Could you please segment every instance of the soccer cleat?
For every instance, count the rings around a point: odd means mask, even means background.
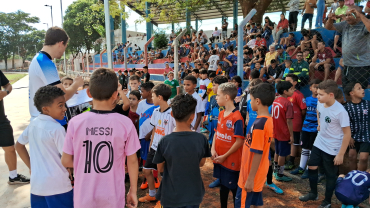
[[[326,178],[325,174],[318,174],[318,183],[322,183],[322,181],[326,179]]]
[[[146,196],[139,198],[139,202],[151,202],[156,201],[158,200],[154,197],[151,197],[147,192]]]
[[[145,177],[144,180],[141,185],[140,187],[143,191],[144,190],[148,188],[148,183]]]
[[[220,179],[216,179],[216,180],[212,182],[209,186],[209,188],[213,188],[221,186],[220,185]]]
[[[292,181],[292,178],[289,177],[284,175],[280,176],[277,174],[275,178],[277,181],[286,182]]]
[[[9,185],[20,184],[25,184],[30,183],[30,179],[25,176],[21,174],[17,174],[17,177],[12,179],[9,177],[8,185],[9,183]]]
[[[280,194],[284,194],[283,190],[278,187],[273,183],[271,184],[267,184],[267,181],[265,185],[270,189],[274,191],[275,193]]]
[[[155,206],[154,208],[162,208],[162,206],[160,202],[161,201],[158,201]]]
[[[201,127],[200,130],[201,133],[207,133],[209,131],[205,128]]]
[[[299,167],[294,170],[290,172],[290,174],[295,175],[299,174],[303,174],[304,173],[304,169],[303,169],[300,167]]]
[[[292,170],[294,168],[294,164],[290,161],[289,161],[285,164],[285,168],[283,169],[288,170]]]
[[[307,168],[301,176],[301,179],[307,179],[308,177],[308,170]]]
[[[312,200],[312,201],[316,201],[318,198],[318,196],[312,193],[308,193],[308,194],[300,196],[299,199],[301,201],[306,202]]]
[[[275,178],[277,177],[277,172],[273,172],[274,179]]]
[[[160,183],[158,179],[159,178],[155,178],[155,188],[158,189],[160,185]]]
[[[328,202],[324,200],[320,206],[317,207],[319,208],[331,208],[331,204]]]

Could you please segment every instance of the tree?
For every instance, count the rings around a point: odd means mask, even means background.
[[[165,33],[165,31],[161,30],[155,34],[155,39],[153,40],[153,44],[155,48],[160,49],[166,47],[168,45],[168,41],[167,36]]]
[[[31,55],[33,56],[38,51],[35,51],[35,47],[37,49],[41,49],[43,46],[45,34],[46,33],[44,30],[40,31],[41,30],[35,30],[30,33],[26,34],[20,36],[19,45],[23,46],[21,47],[20,48],[20,55],[22,58],[23,65],[27,57]]]

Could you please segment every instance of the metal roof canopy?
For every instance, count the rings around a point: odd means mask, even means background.
[[[229,17],[233,17],[232,1],[220,0],[210,0],[211,5],[211,9],[202,8],[197,11],[191,13],[191,21],[195,21],[196,19],[201,20],[214,19],[218,18],[222,18],[222,16]],[[283,11],[281,5],[285,5],[285,10],[289,12],[289,8],[287,5],[290,0],[273,0],[266,11],[266,13],[279,12]],[[138,10],[134,7],[133,3],[127,2],[127,6],[134,11],[145,18],[145,10]],[[161,21],[158,17],[154,17],[151,21],[154,25],[158,26],[158,24],[169,24],[172,22],[166,21]],[[174,5],[169,5],[158,7],[152,3],[151,9],[170,8]],[[186,16],[184,10],[181,19],[176,20],[179,22],[186,22]],[[243,16],[242,9],[238,0],[238,16]],[[300,9],[303,9],[304,4],[306,0],[300,0]],[[333,0],[327,0],[326,6],[329,7],[333,2]],[[229,7],[225,6],[229,4]],[[262,1],[264,0],[259,0]]]

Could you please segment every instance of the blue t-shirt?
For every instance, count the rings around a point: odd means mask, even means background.
[[[246,135],[248,134],[252,125],[256,119],[257,117],[257,112],[252,110],[251,104],[251,100],[248,100],[247,103],[247,110],[249,117],[249,119],[246,131]],[[270,115],[271,113],[272,106],[269,106],[269,110],[268,108]]]
[[[306,98],[306,102],[307,110],[305,119],[303,123],[302,131],[311,132],[317,132],[318,121],[317,120],[317,113],[316,111],[318,99],[311,96]]]
[[[241,87],[238,87],[238,91],[237,96],[241,96],[243,94],[242,89]]]
[[[229,74],[233,74],[236,75],[237,71],[237,57],[233,54],[229,54],[231,55],[228,55],[226,59],[232,63],[232,66],[228,69],[230,69],[229,72]],[[232,78],[231,76],[230,78]]]
[[[350,172],[342,179],[338,179],[335,191],[337,193],[339,193],[352,201],[358,203],[353,205],[357,205],[361,203],[368,198],[369,198],[370,191],[370,175],[368,172],[362,171],[354,170]]]

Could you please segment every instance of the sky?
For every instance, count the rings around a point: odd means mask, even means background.
[[[52,25],[50,7],[43,6],[47,4],[52,6],[53,18],[53,26],[62,26],[61,17],[61,1],[62,1],[63,11],[63,15],[68,6],[76,0],[16,0],[14,1],[5,1],[8,3],[2,3],[0,8],[0,12],[6,12],[4,13],[14,12],[18,10],[21,10],[28,13],[32,16],[36,16],[40,18],[40,23],[33,24],[34,27],[40,30],[46,30],[48,25],[50,28]],[[127,7],[125,11],[130,12],[129,19],[125,21],[129,24],[128,30],[140,32],[146,32],[146,24],[142,23],[135,26],[134,21],[140,18],[140,15],[139,15]],[[221,27],[221,20],[219,17],[218,19],[204,20],[198,24],[199,29],[208,30],[214,30],[215,26]],[[276,12],[267,14],[264,16],[269,16],[271,20],[277,23],[280,17],[279,18],[280,13]],[[159,28],[166,29],[170,29],[166,32],[170,34],[171,25],[159,25]],[[175,29],[181,27],[185,27],[185,23],[181,23],[179,24],[175,24]],[[229,27],[232,28],[232,17],[229,17]],[[298,18],[298,27],[300,27],[301,15],[299,15]],[[195,29],[195,22],[192,20],[191,24]],[[238,17],[238,22],[242,21],[242,16]],[[308,20],[305,26],[308,27]],[[154,27],[154,30],[157,30],[157,27]],[[366,2],[363,2],[362,5],[366,4]],[[316,18],[314,15],[313,22]]]

